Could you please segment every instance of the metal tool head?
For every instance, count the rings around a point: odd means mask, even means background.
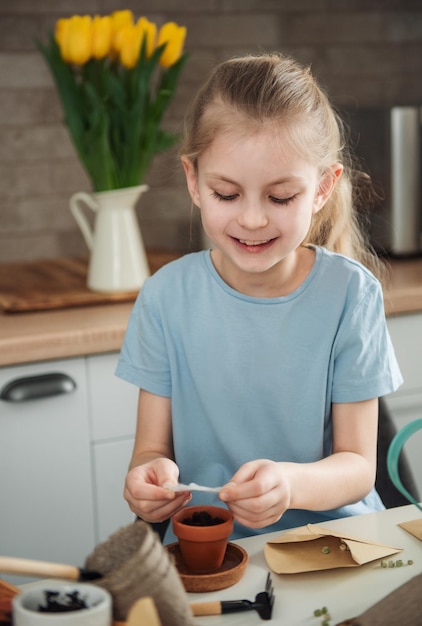
[[[259,615],[263,620],[270,620],[272,616],[273,609],[275,597],[270,573],[268,573],[266,582],[265,591],[258,593],[253,604]]]

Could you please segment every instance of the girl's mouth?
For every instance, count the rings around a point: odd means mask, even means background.
[[[253,253],[258,253],[262,251],[268,249],[275,240],[275,238],[263,240],[255,240],[241,239],[233,237],[232,238],[236,243],[236,244],[243,249]]]

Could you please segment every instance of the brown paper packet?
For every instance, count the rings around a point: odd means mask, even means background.
[[[397,525],[418,539],[422,541],[422,518],[418,519],[400,523]]]
[[[285,574],[324,570],[342,567],[355,567],[377,559],[381,559],[401,551],[401,548],[389,546],[320,527],[310,524],[286,533],[275,539],[266,543],[264,547],[264,553],[268,565],[275,573]]]
[[[360,616],[344,621],[336,626],[415,626],[422,623],[421,603],[422,581],[422,573],[409,581],[391,593]]]

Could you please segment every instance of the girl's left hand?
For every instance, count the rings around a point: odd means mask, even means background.
[[[236,472],[230,481],[222,489],[219,494],[220,499],[227,504],[237,522],[250,528],[262,528],[277,522],[289,507],[291,499],[291,486],[289,480],[288,473],[282,470],[283,464],[265,459],[261,459],[246,463]]]

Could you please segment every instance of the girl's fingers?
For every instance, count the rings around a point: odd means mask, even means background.
[[[174,498],[171,502],[153,501],[149,500],[145,501],[133,500],[129,502],[131,510],[140,517],[146,521],[151,522],[162,521],[169,518],[186,505],[191,499],[191,494],[180,494],[179,496]]]
[[[278,504],[269,507],[265,506],[261,509],[254,511],[247,507],[231,506],[230,508],[236,521],[250,528],[260,528],[277,522],[282,516],[286,509]]]

